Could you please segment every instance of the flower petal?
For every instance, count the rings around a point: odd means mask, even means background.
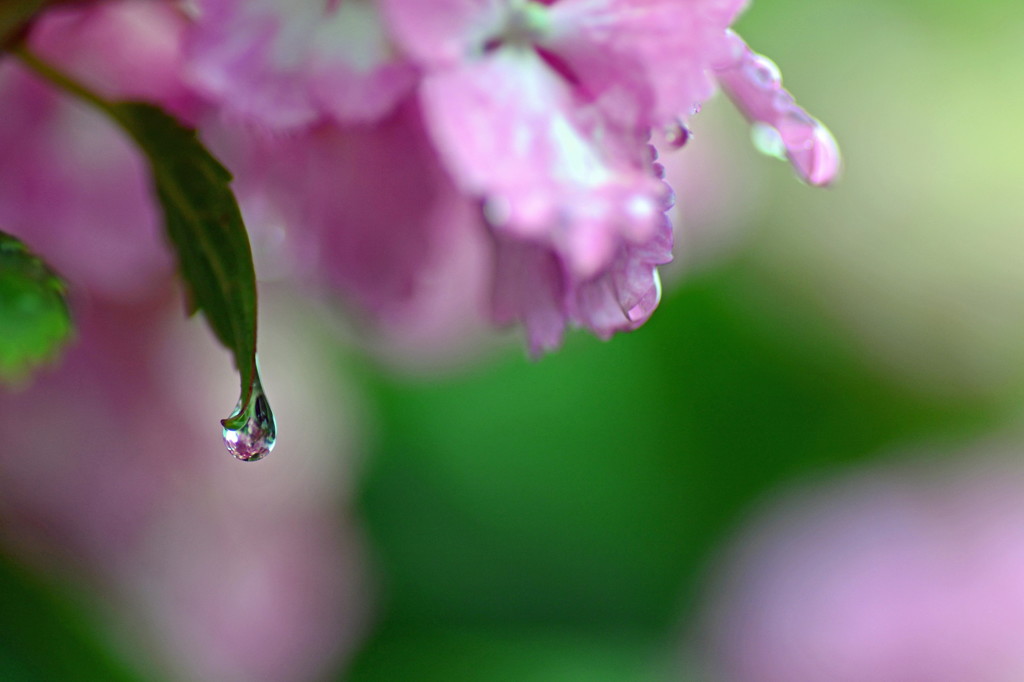
[[[552,34],[541,43],[564,60],[583,88],[595,97],[613,86],[623,89],[642,107],[643,125],[664,126],[689,112],[714,92],[714,85],[708,74],[709,66],[725,48],[725,31],[745,4],[745,0],[701,0],[689,2],[674,0],[562,0],[551,7]]]
[[[371,126],[351,128],[323,124],[301,135],[279,137],[229,126],[209,130],[210,142],[235,175],[238,195],[255,244],[269,244],[303,267],[302,277],[327,285],[368,312],[385,315],[415,295],[422,273],[436,255],[438,236],[451,228],[449,216],[469,214],[450,210],[452,203],[465,203],[443,171],[425,134],[416,100],[409,98],[389,117]]]
[[[716,76],[723,89],[748,120],[754,122],[773,144],[778,144],[779,150],[762,149],[771,153],[778,152],[789,160],[799,177],[809,184],[817,186],[828,185],[838,177],[841,167],[841,158],[837,143],[827,128],[796,104],[791,94],[782,87],[782,78],[776,65],[767,58],[752,51],[739,36],[730,31],[731,58],[717,66]]]
[[[55,7],[39,17],[30,36],[31,47],[39,54],[90,86],[103,96],[113,99],[139,99],[161,105],[182,118],[189,119],[199,110],[199,99],[182,80],[183,44],[188,19],[170,2],[138,2],[131,0],[114,0],[107,2]]]
[[[381,9],[393,33],[406,52],[421,64],[430,65],[457,64],[469,54],[481,52],[487,39],[498,31],[506,15],[508,2],[501,0],[380,0]]]
[[[274,129],[291,129],[310,125],[326,114],[341,122],[366,122],[385,115],[413,83],[412,71],[394,55],[375,7],[365,2],[345,2],[337,6],[317,0],[201,0],[199,15],[188,37],[188,75],[193,85],[235,117]]]
[[[569,86],[532,51],[504,49],[480,61],[427,76],[422,87],[422,99],[429,129],[443,159],[462,190],[486,198],[495,229],[552,246],[578,278],[589,278],[604,269],[623,240],[639,243],[651,238],[668,203],[668,189],[651,171],[648,148],[641,138],[618,130],[596,109],[577,102]]]

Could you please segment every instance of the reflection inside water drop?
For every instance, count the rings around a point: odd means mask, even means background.
[[[238,428],[231,428],[227,425],[237,420],[233,417],[223,421],[224,426],[222,434],[226,448],[236,458],[243,461],[258,461],[271,452],[276,442],[276,420],[260,385],[257,383],[251,399],[246,421]],[[243,408],[240,404],[236,414]]]

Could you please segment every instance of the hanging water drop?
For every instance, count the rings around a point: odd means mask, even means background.
[[[224,443],[228,451],[236,458],[243,461],[258,461],[271,452],[276,442],[276,421],[260,383],[257,379],[246,410],[240,402],[231,418],[222,421]]]
[[[679,149],[685,146],[693,135],[688,127],[680,122],[675,122],[666,127],[664,134],[667,145],[672,149]]]

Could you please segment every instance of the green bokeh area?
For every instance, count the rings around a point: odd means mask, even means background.
[[[129,682],[142,680],[112,653],[110,643],[104,639],[97,625],[88,614],[92,609],[85,608],[62,588],[31,573],[0,556],[0,679],[9,682],[51,682],[58,680],[89,682]]]
[[[0,232],[0,384],[22,382],[33,367],[53,357],[69,337],[72,331],[67,305],[64,297],[65,287],[55,273],[28,251],[20,241]]]
[[[711,553],[763,494],[786,481],[824,473],[922,439],[956,439],[982,430],[994,417],[994,407],[980,400],[935,400],[894,383],[862,362],[823,321],[792,307],[752,263],[735,262],[692,279],[668,299],[646,328],[606,343],[575,335],[562,352],[527,365],[518,353],[469,375],[418,384],[378,377],[373,386],[381,412],[379,441],[365,478],[362,506],[382,577],[382,625],[355,666],[356,680],[443,679],[451,660],[489,659],[471,675],[446,679],[503,680],[601,680],[584,674],[596,649],[630,669],[616,679],[682,679],[654,662],[671,660],[680,629],[693,613]],[[556,664],[547,657],[561,637],[571,641]],[[506,668],[486,652],[513,649]],[[519,676],[513,672],[530,662],[548,672]],[[474,637],[452,637],[451,631],[473,631]]]

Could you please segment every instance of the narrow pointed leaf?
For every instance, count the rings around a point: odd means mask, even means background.
[[[17,383],[25,379],[33,368],[53,358],[65,344],[72,334],[72,326],[65,297],[66,286],[53,270],[29,251],[25,245],[13,236],[0,232],[0,383]]]
[[[240,375],[241,393],[238,410],[224,424],[233,428],[244,422],[256,382],[256,280],[249,241],[236,200],[229,185],[232,176],[201,144],[194,133],[158,108],[148,104],[128,102],[109,105],[109,111],[132,136],[149,160],[154,190],[162,208],[168,237],[176,252],[191,308],[202,311],[218,339],[232,352]]]

